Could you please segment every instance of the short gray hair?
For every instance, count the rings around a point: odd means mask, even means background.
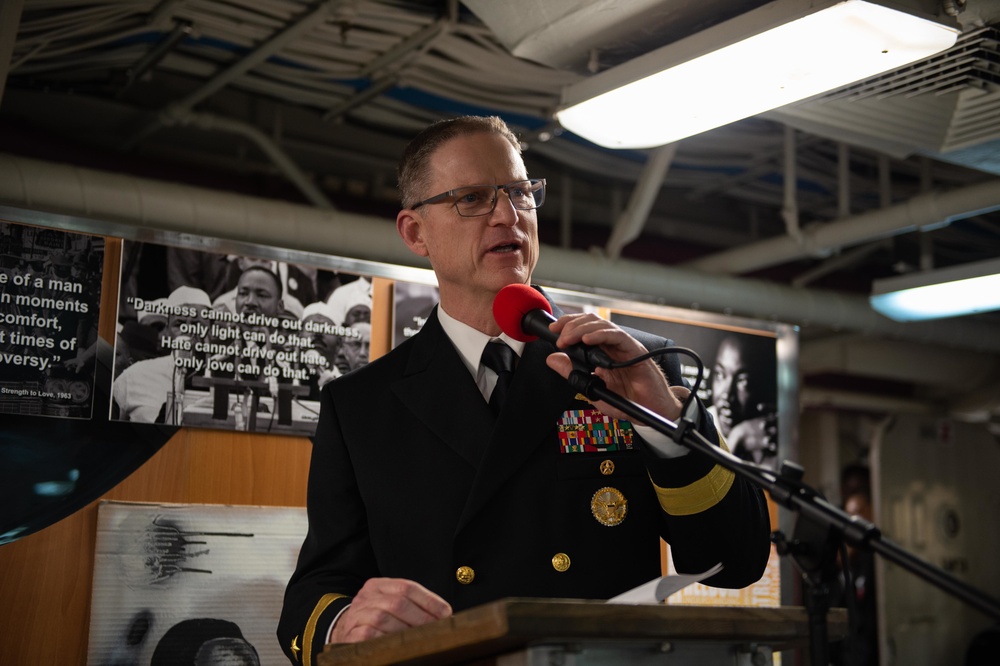
[[[403,208],[410,208],[417,203],[427,187],[430,178],[429,163],[431,156],[445,143],[456,137],[482,133],[499,135],[511,143],[517,152],[521,155],[521,143],[503,120],[496,116],[463,116],[433,123],[415,136],[403,152],[397,171],[398,183],[401,204]]]

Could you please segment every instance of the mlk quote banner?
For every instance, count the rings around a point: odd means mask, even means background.
[[[318,419],[320,389],[330,380],[369,362],[372,294],[370,278],[328,271],[301,264],[146,243],[124,242],[111,419],[245,431],[313,435]]]
[[[0,221],[0,413],[82,418],[91,418],[95,374],[94,369],[104,250],[104,238]]]

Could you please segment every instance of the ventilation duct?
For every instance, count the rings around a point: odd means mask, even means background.
[[[375,217],[317,209],[306,206],[53,163],[0,153],[0,203],[13,207],[108,221],[133,227],[185,233],[399,265],[427,268],[427,264],[404,247],[392,222]],[[872,312],[865,297],[815,290],[804,290],[767,282],[707,274],[655,264],[606,257],[548,246],[543,249],[535,277],[539,283],[571,289],[616,294],[665,305],[729,313],[734,315],[984,351],[1000,352],[1000,328],[974,320],[899,324]]]

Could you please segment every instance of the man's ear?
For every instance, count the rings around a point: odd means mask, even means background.
[[[429,254],[423,238],[422,219],[419,213],[411,209],[404,209],[399,212],[397,216],[397,230],[404,242],[411,251],[419,256],[425,257]]]

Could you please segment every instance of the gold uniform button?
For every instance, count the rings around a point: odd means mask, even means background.
[[[555,554],[552,558],[552,567],[558,572],[566,572],[570,567],[571,561],[568,555],[562,552]]]
[[[474,581],[475,573],[471,567],[466,566],[460,566],[456,572],[456,578],[458,582],[464,585],[467,585]]]
[[[611,459],[606,459],[601,462],[599,468],[601,474],[606,476],[614,473],[615,467],[614,463]]]

